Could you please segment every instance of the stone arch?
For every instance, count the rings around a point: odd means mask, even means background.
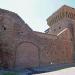
[[[25,68],[34,67],[39,66],[40,62],[40,56],[39,51],[39,47],[35,44],[31,42],[25,41],[21,42],[20,42],[17,47],[16,50],[16,62],[15,63],[16,67]]]

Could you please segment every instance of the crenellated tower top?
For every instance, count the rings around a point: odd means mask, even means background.
[[[48,25],[51,26],[64,18],[69,18],[75,20],[75,8],[70,7],[66,5],[64,5],[60,8],[54,13],[50,16],[48,17],[47,22]]]

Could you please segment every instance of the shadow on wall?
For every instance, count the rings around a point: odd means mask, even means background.
[[[1,69],[0,71],[0,75],[30,75],[43,73],[55,71],[60,70],[65,68],[74,67],[75,67],[75,63],[73,64],[56,64],[45,66],[32,68],[20,69],[14,68],[16,69]]]

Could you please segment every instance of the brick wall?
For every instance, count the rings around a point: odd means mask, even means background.
[[[57,26],[58,27],[55,27],[60,33],[57,35],[52,34],[48,34],[37,32],[35,32],[26,24],[24,22],[18,15],[12,12],[0,10],[1,13],[0,18],[0,49],[1,49],[0,53],[2,53],[1,59],[0,59],[4,67],[13,67],[26,68],[39,66],[43,66],[52,64],[67,63],[72,63],[72,59],[73,59],[72,55],[73,51],[73,38],[71,30],[68,28],[70,27],[66,28],[66,24],[68,26],[69,23],[63,20],[61,25],[61,21]],[[63,29],[58,30],[59,27],[59,26],[63,26],[61,28]],[[63,32],[61,32],[59,31],[61,31]]]

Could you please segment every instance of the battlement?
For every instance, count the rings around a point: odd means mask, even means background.
[[[48,25],[51,26],[64,18],[70,18],[74,20],[75,20],[75,9],[71,7],[65,5],[63,6],[55,12],[55,13],[48,17],[47,22]]]

